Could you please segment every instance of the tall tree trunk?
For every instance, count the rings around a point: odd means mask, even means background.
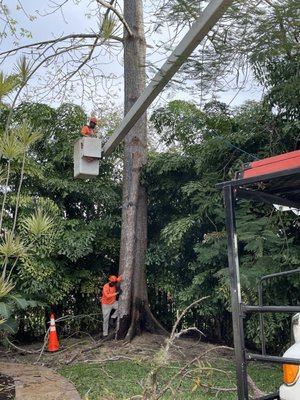
[[[120,317],[117,338],[121,339],[127,336],[129,340],[135,335],[147,330],[163,329],[152,315],[149,308],[145,276],[145,254],[147,246],[147,200],[145,190],[140,183],[140,177],[141,169],[147,158],[147,117],[145,113],[127,135],[125,139],[123,189],[122,220],[120,263],[120,272],[123,276],[121,285],[122,293],[119,299],[119,313]],[[145,88],[145,69],[146,47],[143,18],[143,0],[124,0],[124,17],[132,32],[131,36],[125,28],[124,33],[124,68],[125,114],[128,112]]]

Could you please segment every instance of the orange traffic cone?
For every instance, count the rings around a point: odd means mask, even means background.
[[[59,344],[57,336],[54,314],[51,314],[50,319],[50,327],[48,345],[48,351],[52,352],[60,350],[59,349]]]

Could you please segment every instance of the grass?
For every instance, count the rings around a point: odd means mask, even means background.
[[[108,361],[102,364],[79,364],[61,367],[58,371],[73,383],[84,400],[124,400],[136,395],[142,394],[145,379],[153,367],[150,362],[142,361]],[[211,387],[226,388],[235,388],[235,370],[234,363],[225,359],[221,359],[210,362],[200,363],[192,365],[173,380],[172,379],[185,364],[173,363],[160,370],[157,376],[159,390],[171,383],[172,390],[176,393],[174,398],[169,390],[160,398],[164,400],[170,400],[175,398],[179,400],[208,400],[212,399],[233,400],[237,398],[236,392],[215,391]],[[248,372],[258,387],[265,392],[276,392],[281,384],[282,376],[281,367],[277,365],[268,365],[260,363],[249,364]]]

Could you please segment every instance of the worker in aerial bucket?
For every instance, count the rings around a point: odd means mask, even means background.
[[[102,307],[103,321],[103,337],[108,336],[108,332],[110,315],[112,310],[115,310],[111,317],[114,320],[116,320],[118,316],[118,302],[116,296],[121,294],[121,289],[117,290],[117,284],[123,279],[121,274],[118,278],[114,275],[110,275],[108,279],[108,283],[103,286],[101,302]]]
[[[97,124],[97,119],[93,117],[94,118],[91,118],[88,125],[84,125],[81,130],[81,135],[86,137],[93,136],[95,135],[94,130]]]

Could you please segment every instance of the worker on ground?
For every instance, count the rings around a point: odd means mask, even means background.
[[[120,288],[118,292],[115,286],[122,280],[122,276],[117,277],[114,275],[110,275],[108,281],[103,287],[101,302],[102,307],[103,321],[103,337],[106,337],[108,334],[109,322],[111,311],[114,310],[114,312],[111,317],[112,319],[116,320],[118,316],[118,302],[115,297],[122,292]]]
[[[95,135],[94,130],[97,124],[97,119],[95,118],[91,118],[89,122],[89,125],[84,125],[81,130],[81,135],[86,137],[93,136]]]

